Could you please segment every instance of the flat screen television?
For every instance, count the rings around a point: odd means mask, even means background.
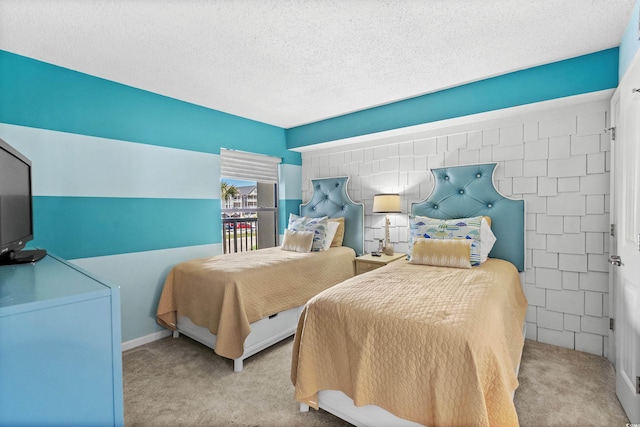
[[[47,254],[45,249],[24,250],[26,243],[33,239],[33,224],[31,174],[31,162],[23,155],[5,141],[0,138],[0,264],[12,264],[36,262]]]

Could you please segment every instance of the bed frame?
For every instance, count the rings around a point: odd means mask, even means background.
[[[489,216],[492,220],[492,229],[497,239],[489,256],[506,260],[514,264],[521,273],[525,268],[525,217],[524,200],[515,200],[507,198],[499,193],[493,183],[493,177],[497,163],[446,167],[431,170],[435,181],[433,192],[423,201],[411,204],[411,215],[427,216],[440,219],[449,219],[479,216]],[[335,390],[323,390],[318,393],[318,403],[319,407],[356,426],[383,426],[414,427],[420,424],[400,418],[380,407],[373,405],[356,407],[352,399],[342,392]],[[300,411],[309,411],[309,405],[300,403]],[[525,335],[526,322],[522,329]],[[519,369],[519,363],[516,369],[516,376]]]
[[[347,192],[348,177],[317,178],[311,180],[314,191],[313,196],[307,204],[301,204],[299,209],[300,215],[311,217],[320,217],[327,216],[331,218],[345,217],[345,230],[343,245],[353,248],[357,256],[362,255],[364,251],[364,204],[352,201]],[[243,368],[243,361],[249,357],[294,334],[297,326],[298,319],[303,307],[299,306],[275,314],[251,323],[251,332],[247,337],[244,344],[244,352],[239,358],[233,359],[235,372],[241,372]],[[187,317],[182,316],[177,318],[177,328],[173,333],[173,337],[177,338],[181,333],[211,348],[215,348],[217,337],[206,328],[196,325]]]

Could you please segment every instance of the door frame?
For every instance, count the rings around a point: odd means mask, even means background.
[[[613,253],[617,249],[616,210],[616,204],[618,195],[616,189],[616,183],[617,179],[615,163],[616,162],[615,151],[615,131],[618,120],[620,100],[620,90],[616,89],[610,100],[610,112],[606,130],[611,142],[610,159],[610,222],[609,245],[609,254]],[[617,272],[615,266],[610,265],[609,272],[609,297],[608,302],[609,314],[609,318],[615,321],[616,315],[616,285]],[[608,347],[607,358],[616,368],[616,347],[615,332],[611,327],[608,331]]]

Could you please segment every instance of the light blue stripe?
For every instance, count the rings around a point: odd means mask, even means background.
[[[212,199],[220,197],[219,182],[219,155],[108,139],[12,125],[0,124],[0,136],[33,162],[33,195],[108,197]]]
[[[287,144],[290,149],[331,141],[427,123],[484,112],[607,89],[615,88],[618,83],[618,47],[595,53],[515,72],[433,93],[293,128],[287,130]]]
[[[279,209],[279,234],[283,234],[288,225],[289,215],[291,213],[298,215],[300,210],[299,210],[302,200],[296,200],[290,199],[284,200],[284,199],[279,201],[280,204]]]
[[[66,259],[81,258],[216,243],[221,243],[221,216],[220,201],[216,199],[148,199],[126,198],[62,197],[37,196],[33,198],[34,214],[34,240],[31,245],[47,249]]]
[[[165,329],[156,323],[156,312],[161,292],[168,273],[174,265],[191,259],[208,257],[220,254],[222,250],[222,244],[212,244],[151,251],[77,259],[72,259],[73,263],[103,279],[120,286],[121,296],[122,331],[122,341],[124,342],[155,333]]]
[[[298,199],[302,193],[302,167],[297,165],[281,164],[279,167],[279,189],[278,187],[279,194],[282,199]]]
[[[163,96],[0,50],[0,122],[18,125],[182,149],[218,154],[221,147],[281,157],[285,163],[301,164],[301,154],[287,151],[284,129]]]

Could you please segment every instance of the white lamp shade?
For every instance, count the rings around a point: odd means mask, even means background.
[[[400,198],[399,194],[375,194],[374,196],[372,213],[400,213]]]

